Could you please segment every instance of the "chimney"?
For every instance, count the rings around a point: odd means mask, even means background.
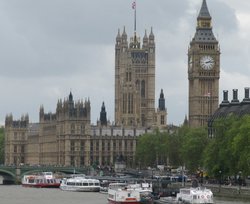
[[[221,104],[220,105],[220,106],[224,106],[229,105],[228,96],[228,90],[223,90],[223,100]]]
[[[230,102],[233,104],[238,104],[239,103],[238,96],[238,89],[233,89],[233,100]]]
[[[245,98],[243,100],[244,103],[247,102],[249,103],[250,102],[249,93],[249,87],[246,87],[245,90]]]

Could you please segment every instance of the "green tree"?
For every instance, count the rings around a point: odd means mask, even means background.
[[[169,152],[169,137],[168,133],[164,132],[160,132],[156,129],[153,133],[149,133],[145,134],[138,139],[137,147],[136,152],[136,158],[137,162],[141,167],[154,166],[158,165],[159,164],[167,164]]]
[[[232,116],[225,118],[220,119],[214,122],[215,133],[215,137],[211,139],[209,144],[205,151],[204,158],[204,166],[208,169],[210,174],[216,177],[220,176],[218,172],[221,172],[223,176],[228,176],[237,175],[240,170],[244,175],[249,175],[250,159],[250,116],[247,116],[240,118],[233,115]]]
[[[237,129],[237,133],[233,139],[232,144],[232,152],[233,156],[237,162],[235,166],[235,174],[236,174],[240,171],[242,171],[245,176],[248,175],[250,175],[250,116],[244,116],[238,123],[237,121],[237,125],[239,125]]]
[[[182,141],[181,150],[180,149],[182,159],[184,162],[186,167],[192,172],[196,171],[199,168],[203,167],[203,154],[207,146],[209,141],[208,140],[207,132],[205,128],[188,128],[186,132],[182,137]]]
[[[230,150],[231,137],[229,136],[234,133],[232,131],[230,134],[230,128],[233,124],[235,120],[233,116],[226,119],[220,119],[214,122],[214,129],[216,130],[214,138],[211,138],[209,145],[208,145],[204,154],[204,165],[208,171],[210,175],[217,177],[222,176],[219,174],[223,174],[224,176],[229,174],[231,164],[233,163],[233,159]]]

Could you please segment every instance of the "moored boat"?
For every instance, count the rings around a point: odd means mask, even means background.
[[[152,184],[147,183],[135,184],[131,184],[129,185],[125,183],[111,183],[108,190],[108,203],[111,204],[153,204],[153,200],[151,196],[152,190]]]
[[[86,192],[99,192],[100,190],[100,181],[96,179],[86,178],[85,176],[81,175],[75,175],[70,178],[66,178],[62,179],[60,186],[61,191],[62,190],[69,191]]]
[[[179,193],[177,193],[177,201],[184,203],[195,204],[212,204],[214,203],[213,198],[213,194],[211,190],[204,187],[198,187],[196,188],[181,188]]]
[[[27,187],[47,188],[59,188],[60,184],[60,179],[58,179],[54,176],[52,172],[42,172],[38,174],[28,175],[24,175],[22,179],[22,186]]]

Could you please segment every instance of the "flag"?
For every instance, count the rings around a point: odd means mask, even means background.
[[[136,3],[135,0],[132,4],[132,9],[136,9]]]

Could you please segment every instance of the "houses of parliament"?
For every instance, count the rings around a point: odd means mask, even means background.
[[[54,113],[46,113],[43,106],[40,107],[38,123],[30,123],[28,114],[23,116],[17,120],[13,119],[12,114],[8,114],[5,119],[5,165],[19,164],[42,165],[81,166],[87,166],[95,164],[102,165],[113,165],[117,159],[122,157],[128,167],[135,165],[135,156],[137,141],[138,137],[157,128],[162,131],[168,131],[167,120],[167,110],[165,106],[165,99],[163,90],[159,90],[159,96],[157,108],[155,108],[155,64],[156,60],[155,51],[156,47],[155,42],[155,38],[152,27],[149,32],[145,31],[142,40],[136,32],[129,39],[124,26],[122,31],[118,30],[115,46],[115,100],[114,115],[115,121],[112,123],[107,120],[107,115],[104,102],[102,103],[100,111],[100,117],[96,125],[91,124],[91,106],[90,100],[75,100],[71,91],[65,99],[59,99]],[[205,126],[208,118],[218,107],[218,87],[220,68],[220,53],[218,42],[215,38],[212,31],[211,18],[207,7],[206,0],[203,0],[200,12],[197,19],[196,33],[191,42],[188,51],[189,108],[189,125],[193,127]]]

